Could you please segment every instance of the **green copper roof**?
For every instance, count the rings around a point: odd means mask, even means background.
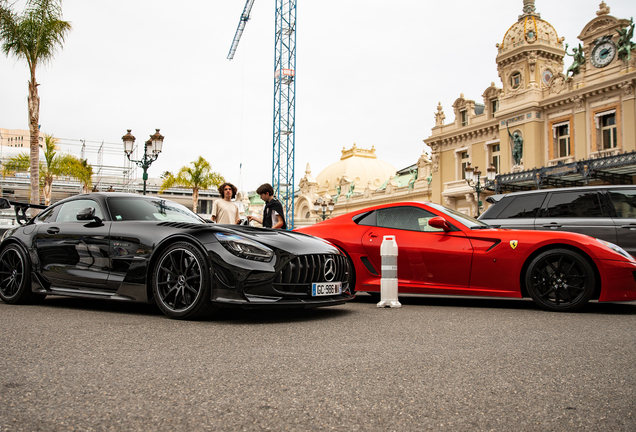
[[[411,173],[407,173],[407,174],[398,175],[394,176],[392,180],[397,184],[397,187],[401,187],[408,186],[409,182],[413,179],[413,175]],[[386,181],[386,182],[381,185],[378,189],[379,190],[383,190],[387,187],[389,180]]]
[[[260,199],[260,196],[256,193],[255,192],[251,194],[248,197],[251,206],[252,205],[264,205],[265,203],[264,201]]]

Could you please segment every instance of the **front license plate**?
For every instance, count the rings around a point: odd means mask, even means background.
[[[337,295],[342,293],[342,282],[331,282],[329,283],[312,283],[312,296],[318,296]]]

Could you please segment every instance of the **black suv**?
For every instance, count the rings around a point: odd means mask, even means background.
[[[593,186],[569,188],[549,189],[494,195],[486,199],[492,205],[478,219],[494,227],[520,229],[553,230],[562,230],[582,233],[611,242],[620,246],[632,255],[636,257],[636,186]]]

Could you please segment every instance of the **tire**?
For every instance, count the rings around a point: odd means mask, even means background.
[[[596,284],[596,279],[594,271],[590,263],[580,253],[566,249],[554,249],[543,252],[533,259],[528,267],[525,277],[526,288],[535,303],[543,309],[550,311],[573,311],[579,309],[588,303],[595,290]]]
[[[45,295],[38,294],[31,292],[31,265],[28,257],[21,247],[16,244],[10,244],[4,248],[0,254],[0,298],[4,302],[10,304],[30,304],[38,302],[44,299]]]
[[[190,243],[180,242],[172,245],[162,252],[153,269],[152,280],[153,295],[156,303],[160,310],[170,318],[179,319],[201,319],[211,314],[216,308],[212,305],[210,297],[210,274],[208,265],[202,253]]]

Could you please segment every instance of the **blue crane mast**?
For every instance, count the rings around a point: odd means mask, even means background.
[[[296,64],[296,0],[276,0],[275,28],[274,106],[272,183],[275,195],[279,198],[285,211],[285,218],[289,229],[293,229],[294,221],[294,177],[295,155],[295,86]],[[254,0],[247,0],[227,58],[231,60],[234,56],[246,24],[249,19]]]

